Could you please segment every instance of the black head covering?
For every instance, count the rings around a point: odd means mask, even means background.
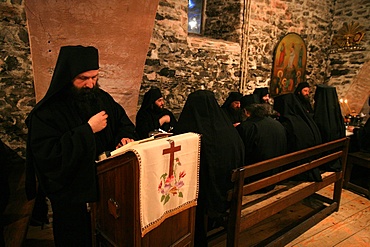
[[[178,121],[177,125],[174,129],[174,134],[179,134],[189,132],[193,132],[201,134],[200,175],[200,189],[198,205],[205,205],[210,215],[225,212],[227,208],[226,195],[227,190],[232,187],[230,177],[232,169],[242,166],[244,158],[244,148],[243,143],[236,129],[230,124],[229,120],[224,112],[219,106],[216,100],[213,92],[204,90],[194,92],[189,95]]]
[[[258,97],[258,95],[254,94],[248,94],[250,95],[245,95],[241,98],[240,103],[241,103],[241,107],[242,109],[247,107],[253,104],[257,104],[260,103]]]
[[[162,95],[160,89],[157,87],[153,87],[147,91],[144,95],[143,101],[141,105],[140,110],[143,109],[143,110],[147,109],[158,99],[162,97]]]
[[[99,70],[99,61],[98,50],[94,47],[90,46],[86,47],[82,46],[63,46],[60,50],[58,58],[49,88],[46,94],[43,98],[34,108],[37,108],[67,86],[71,85],[73,79],[78,75],[84,72],[91,70]]]
[[[221,106],[222,108],[229,107],[232,102],[236,101],[240,101],[240,99],[241,99],[243,95],[241,93],[237,92],[230,92],[228,97],[222,106]]]
[[[288,148],[288,152],[292,152],[300,150],[317,145],[322,144],[320,132],[315,122],[305,111],[295,95],[291,93],[280,95],[274,98],[274,108],[280,115],[279,120],[285,128],[287,133]],[[307,179],[310,180],[320,181],[321,177],[318,169],[314,169]]]
[[[42,100],[37,103],[26,119],[26,123],[28,127],[28,133],[27,146],[30,147],[31,126],[30,125],[32,116],[42,105],[60,92],[65,88],[71,85],[74,78],[81,73],[91,70],[95,70],[99,69],[99,60],[98,51],[95,47],[89,46],[90,47],[78,46],[63,46],[60,50],[49,88]],[[32,161],[33,158],[31,150],[27,147],[26,157],[26,191],[28,199],[32,199],[36,194],[36,186],[35,173]]]
[[[298,95],[298,93],[300,93],[302,89],[306,87],[310,87],[308,83],[306,82],[302,82],[298,84],[294,92],[294,94]]]
[[[322,143],[320,132],[317,125],[311,117],[306,113],[297,99],[292,93],[287,93],[289,94],[280,95],[274,98],[274,110],[280,113],[280,120],[289,122],[292,126],[292,133],[296,139],[296,146],[290,151],[295,151],[320,144]]]
[[[268,94],[269,94],[268,88],[266,87],[262,87],[264,88],[255,88],[255,91],[254,89],[253,94],[257,95],[259,102],[257,103],[264,103],[264,100],[262,98]]]

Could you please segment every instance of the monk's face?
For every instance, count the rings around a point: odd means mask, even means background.
[[[160,98],[155,101],[155,105],[160,109],[163,109],[164,107],[164,98],[162,97]]]
[[[308,87],[306,87],[301,90],[301,94],[304,98],[308,99],[309,98],[309,94],[310,90]]]
[[[240,108],[240,101],[233,101],[230,105],[231,108],[235,110],[239,110]]]
[[[73,85],[78,89],[87,88],[93,89],[96,84],[98,79],[98,75],[99,71],[97,70],[91,70],[82,73],[76,76],[73,81]]]
[[[269,103],[269,98],[270,100],[269,94],[266,94],[266,95],[262,97],[262,99],[265,103]]]

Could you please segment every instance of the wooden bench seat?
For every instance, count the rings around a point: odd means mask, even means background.
[[[319,145],[314,147],[288,154],[251,165],[242,167],[233,171],[231,179],[234,184],[234,188],[228,192],[228,199],[231,204],[226,224],[227,246],[238,246],[239,234],[264,220],[275,215],[288,207],[314,195],[323,202],[325,206],[320,208],[315,214],[303,219],[303,222],[292,223],[291,228],[273,239],[265,240],[263,246],[275,245],[282,246],[286,244],[323,219],[331,213],[338,210],[340,201],[343,182],[343,171],[345,170],[346,160],[348,151],[349,139],[345,138]],[[322,166],[339,159],[343,169],[339,171],[326,171],[321,174],[322,178],[322,182],[295,181],[296,176],[317,167],[322,167]],[[252,183],[244,184],[245,178],[271,170],[275,170],[280,168],[280,171],[271,176],[260,179]],[[332,197],[326,197],[315,194],[318,191],[334,183],[334,189]],[[210,242],[217,243],[217,238],[224,239],[219,233],[209,235]],[[293,167],[289,169],[284,170],[285,165],[293,164],[304,160],[308,160],[307,162]],[[257,193],[262,189],[274,184],[276,186],[273,190],[263,193]]]

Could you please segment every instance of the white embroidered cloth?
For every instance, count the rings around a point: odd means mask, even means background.
[[[140,169],[139,189],[141,233],[142,237],[147,233],[161,224],[165,219],[170,217],[197,204],[199,176],[200,142],[200,135],[193,133],[184,133],[186,134],[177,135],[150,141],[134,145],[127,150],[135,153],[139,161]]]

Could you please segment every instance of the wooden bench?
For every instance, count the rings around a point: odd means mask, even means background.
[[[288,154],[234,170],[232,174],[232,180],[234,187],[228,194],[228,199],[231,203],[226,225],[227,239],[227,247],[239,246],[239,237],[242,232],[247,230],[266,219],[273,216],[292,205],[298,203],[314,194],[316,197],[325,202],[325,206],[300,222],[295,222],[279,236],[277,236],[273,239],[265,239],[263,246],[282,246],[290,242],[295,238],[333,212],[338,210],[341,197],[342,186],[348,150],[349,142],[347,137],[303,150]],[[342,170],[337,172],[322,172],[322,182],[317,182],[295,181],[292,178],[314,168],[322,166],[330,162],[339,159],[341,160]],[[244,184],[245,178],[271,170],[276,170],[278,167],[282,171],[248,184]],[[316,192],[334,183],[334,189],[332,198],[316,194]],[[256,197],[256,192],[271,185],[276,185],[274,190]],[[282,169],[284,165],[292,164],[303,160],[310,160],[309,162],[298,165],[286,170]]]
[[[354,166],[356,165],[364,167],[368,169],[370,169],[370,153],[360,152],[353,152],[355,153],[350,153],[348,154],[347,163],[345,174],[343,187],[347,189],[355,191],[357,193],[364,194],[369,200],[370,198],[370,180],[364,182],[367,182],[367,188],[364,188],[351,182],[351,175],[353,167]]]

